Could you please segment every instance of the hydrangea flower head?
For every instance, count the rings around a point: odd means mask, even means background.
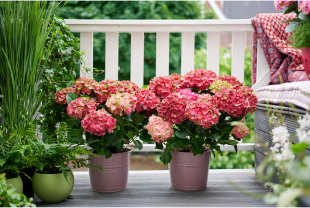
[[[194,92],[190,91],[192,90],[186,89],[180,89],[179,93],[182,95],[184,95],[188,100],[189,101],[196,101],[198,98],[198,94]]]
[[[225,81],[231,85],[234,86],[243,86],[243,85],[236,77],[228,75],[221,75],[219,78],[219,80]]]
[[[156,108],[159,102],[159,98],[155,95],[155,93],[147,89],[143,89],[143,88],[137,91],[135,95],[137,98],[136,112],[138,112],[138,113],[142,111],[149,111]]]
[[[106,105],[111,113],[115,115],[118,115],[123,116],[123,111],[125,114],[129,114],[134,111],[135,111],[137,102],[137,97],[129,93],[118,93],[114,95],[111,95],[111,97],[107,99]]]
[[[121,92],[121,86],[119,81],[115,80],[101,80],[98,85],[96,85],[94,90],[95,94],[95,96],[98,100],[99,103],[103,103],[103,102],[107,101],[108,98],[111,97],[112,94],[115,94]]]
[[[288,7],[295,2],[297,1],[287,0],[275,0],[274,3],[276,10],[278,11],[284,8],[287,8]]]
[[[147,88],[148,89],[155,93],[155,95],[162,99],[166,97],[171,93],[176,92],[178,92],[180,87],[181,87],[181,78],[182,76],[178,74],[173,74],[169,76],[162,76],[153,78]]]
[[[149,121],[146,127],[146,130],[147,128],[149,134],[152,136],[152,140],[155,142],[159,143],[164,142],[171,138],[174,132],[173,125],[172,123],[168,122],[157,116],[153,115],[149,118]]]
[[[106,110],[102,109],[101,110],[90,112],[92,113],[87,114],[81,122],[81,125],[84,131],[86,132],[86,131],[92,134],[99,136],[104,136],[106,132],[111,133],[112,133],[114,129],[116,126],[116,119],[111,116]]]
[[[249,128],[247,126],[243,125],[236,125],[231,132],[232,135],[233,133],[236,137],[237,138],[241,139],[248,135],[249,133]]]
[[[202,90],[208,89],[211,84],[218,79],[216,73],[210,70],[204,69],[196,69],[187,73],[182,77],[183,87],[186,88],[192,88],[196,87]]]
[[[121,88],[120,91],[122,93],[129,93],[134,94],[139,88],[136,84],[130,81],[119,81],[120,87]]]
[[[309,0],[305,0],[303,1],[299,1],[298,4],[298,10],[302,12],[304,15],[308,15],[310,12],[310,2]]]
[[[67,115],[73,118],[76,118],[83,119],[85,115],[90,113],[94,111],[96,111],[96,109],[99,104],[92,97],[91,99],[83,97],[79,97],[81,98],[77,98],[70,103],[68,104],[67,111]]]
[[[76,89],[72,87],[68,87],[66,88],[65,88],[55,93],[55,102],[58,104],[67,104],[66,97],[67,93],[76,93]]]
[[[226,88],[232,88],[232,85],[227,82],[228,81],[217,80],[216,81],[212,83],[209,87],[209,90],[213,93],[215,93],[220,90]]]
[[[80,93],[86,95],[84,94],[90,95],[94,89],[96,84],[98,83],[94,80],[93,80],[85,77],[81,77],[77,79],[73,85],[73,87],[77,89],[77,93]]]

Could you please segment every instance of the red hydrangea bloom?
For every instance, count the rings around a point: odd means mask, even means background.
[[[68,87],[66,88],[65,88],[55,93],[55,102],[58,104],[67,104],[66,97],[67,93],[76,93],[76,89],[72,87]]]
[[[220,80],[216,80],[216,81],[212,83],[209,87],[210,92],[215,93],[219,90],[222,90],[224,88],[232,88],[232,85],[229,83],[225,81]]]
[[[169,76],[162,76],[153,78],[147,88],[148,89],[155,93],[155,95],[162,99],[163,98],[167,97],[170,93],[179,91],[179,89],[181,86],[181,78],[182,76],[178,74],[173,74]]]
[[[196,101],[198,97],[198,94],[191,91],[192,90],[186,89],[180,89],[179,93],[182,95],[185,95],[183,96],[187,97],[188,101]]]
[[[84,77],[80,77],[80,78],[76,80],[73,86],[75,89],[76,87],[77,93],[81,93],[85,95],[85,94],[90,95],[94,89],[96,84],[98,83],[94,80]]]
[[[115,115],[119,115],[122,116],[123,114],[123,112],[127,114],[129,114],[134,111],[135,111],[137,102],[137,97],[134,96],[134,95],[127,93],[118,93],[114,95],[113,95],[109,98],[108,99],[105,105],[106,105],[111,113]]]
[[[216,106],[219,110],[227,112],[227,114],[233,117],[243,117],[249,112],[253,113],[256,109],[257,98],[255,94],[253,92],[251,88],[243,86],[243,87],[238,86],[234,86],[232,89],[228,88],[226,88],[222,90],[215,93],[213,97],[215,102]]]
[[[130,93],[132,94],[136,92],[139,88],[136,84],[130,81],[119,81],[120,86],[121,90],[121,93]]]
[[[236,77],[228,75],[221,75],[219,78],[219,80],[225,81],[232,85],[233,86],[243,86],[243,85]]]
[[[116,126],[116,119],[111,116],[106,110],[102,109],[101,110],[90,112],[92,113],[87,114],[81,122],[81,127],[82,125],[83,130],[95,135],[100,136],[104,136],[107,130],[108,133],[112,133],[114,129]]]
[[[137,91],[135,95],[137,98],[136,112],[138,112],[138,113],[142,111],[149,111],[153,109],[158,105],[159,101],[159,99],[152,91],[145,89],[142,88]]]
[[[202,90],[208,89],[208,88],[212,83],[218,79],[218,77],[215,72],[205,69],[196,69],[187,73],[182,77],[183,87],[186,88],[191,88],[196,87]]]
[[[161,118],[153,115],[149,119],[149,121],[146,127],[146,130],[147,128],[149,134],[152,136],[152,140],[155,142],[159,143],[164,142],[171,138],[174,132],[173,125],[172,123],[165,121]]]
[[[242,138],[248,135],[249,133],[249,128],[247,126],[243,125],[239,125],[235,126],[231,132],[232,135],[233,133],[236,137],[237,138],[241,139]]]
[[[94,111],[96,111],[96,108],[99,104],[92,97],[91,99],[83,97],[81,97],[74,100],[70,103],[69,104],[67,108],[67,115],[73,118],[76,118],[83,119],[85,115]]]
[[[94,90],[95,94],[95,97],[98,98],[98,102],[101,103],[105,102],[112,94],[115,94],[121,92],[121,86],[119,82],[120,81],[114,80],[103,80],[99,82],[99,85],[96,85]]]
[[[219,122],[219,119],[220,113],[213,102],[212,96],[208,94],[201,94],[196,101],[191,102],[187,105],[186,110],[186,114],[187,118],[196,124],[202,126],[202,128],[206,129],[211,127]]]
[[[164,99],[160,102],[157,108],[158,114],[161,117],[166,121],[170,122],[174,124],[181,124],[183,121],[187,119],[186,115],[185,114],[185,109],[187,104],[189,100],[188,99],[185,95],[181,95],[180,93],[172,93],[169,95]]]

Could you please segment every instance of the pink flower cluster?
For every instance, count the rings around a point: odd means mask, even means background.
[[[96,102],[96,100],[83,97],[81,97],[72,101],[67,107],[67,115],[73,118],[77,118],[82,119],[88,114],[93,112],[96,111],[96,107],[100,104]]]
[[[185,114],[185,110],[188,102],[188,98],[185,96],[177,92],[173,93],[172,93],[160,102],[157,108],[158,114],[160,117],[164,118],[164,120],[174,124],[181,124],[184,120],[188,119],[187,118]]]
[[[99,136],[104,136],[107,130],[108,133],[112,133],[114,129],[116,126],[116,119],[111,116],[106,110],[102,109],[101,110],[95,111],[89,114],[87,114],[81,122],[81,125],[84,131],[88,131],[91,135],[92,134]]]
[[[145,89],[142,88],[137,91],[135,95],[137,98],[136,112],[138,112],[138,113],[142,111],[149,111],[157,107],[158,103],[159,103],[159,99],[152,91]]]
[[[77,93],[80,93],[86,95],[84,94],[90,95],[94,89],[96,84],[98,83],[94,80],[84,77],[79,77],[81,78],[77,79],[73,85],[73,86],[77,91]]]
[[[228,75],[222,75],[218,78],[220,79],[218,80],[225,81],[231,85],[234,86],[243,86],[243,85],[236,77]]]
[[[170,93],[179,91],[180,85],[181,87],[181,78],[182,76],[177,74],[173,74],[169,76],[162,76],[153,78],[147,88],[148,89],[155,93],[155,95],[162,99],[163,98],[167,97]]]
[[[132,94],[136,92],[138,89],[139,91],[139,87],[134,83],[130,81],[119,81],[121,90],[121,93],[128,93]]]
[[[202,128],[206,129],[211,127],[219,122],[219,118],[220,114],[219,110],[214,105],[212,96],[208,94],[203,94],[198,97],[197,101],[190,102],[187,106],[186,109],[186,114],[187,118],[196,124],[202,126]]]
[[[287,0],[275,0],[274,3],[276,10],[278,11],[284,8],[287,8],[288,7],[295,2],[297,1]]]
[[[134,111],[135,111],[137,102],[137,98],[133,95],[128,93],[118,93],[114,95],[113,95],[109,98],[108,99],[105,105],[106,105],[111,113],[115,115],[119,115],[122,116],[123,114],[123,112],[127,114],[129,114]]]
[[[233,133],[236,137],[237,138],[241,139],[249,134],[249,128],[247,126],[243,125],[239,125],[235,126],[231,132],[232,135]]]
[[[196,87],[202,90],[208,89],[208,88],[212,83],[218,79],[216,73],[210,70],[202,69],[196,69],[186,74],[182,77],[183,87],[186,88],[191,88]]]
[[[242,117],[244,116],[249,112],[253,113],[256,109],[257,98],[255,94],[253,92],[251,88],[243,86],[244,87],[236,86],[232,87],[234,88],[226,88],[222,90],[215,93],[213,97],[213,98],[215,102],[216,106],[219,110],[227,112],[227,114],[232,116],[233,117]]]
[[[209,87],[210,92],[215,93],[220,90],[224,89],[225,88],[232,88],[232,85],[225,81],[220,80],[216,80],[218,81],[213,82]]]
[[[308,15],[310,12],[310,2],[309,0],[305,0],[303,1],[299,1],[298,4],[298,10],[302,12],[304,15]]]
[[[55,102],[58,104],[67,104],[66,97],[67,93],[76,93],[76,89],[72,87],[68,87],[66,88],[65,88],[55,93]]]
[[[146,127],[146,128],[151,136],[153,141],[159,143],[164,142],[171,138],[174,132],[173,125],[172,123],[165,121],[161,118],[153,115],[149,119],[149,121]]]
[[[179,93],[181,94],[179,95],[184,95],[187,99],[189,101],[196,101],[198,98],[198,94],[191,91],[192,90],[186,89],[180,89]]]

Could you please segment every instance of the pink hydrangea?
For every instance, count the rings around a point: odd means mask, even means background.
[[[198,94],[191,91],[192,90],[186,89],[180,89],[179,93],[182,95],[184,95],[188,100],[189,101],[196,101],[198,97]]]
[[[134,94],[139,88],[136,84],[130,81],[119,81],[120,86],[121,90],[121,93],[129,93]]]
[[[302,12],[304,15],[308,15],[310,12],[310,2],[309,0],[305,0],[303,1],[299,1],[298,4],[298,10]]]
[[[189,72],[182,77],[182,81],[184,89],[185,88],[192,88],[196,87],[202,90],[208,89],[208,88],[212,83],[218,79],[216,73],[210,70],[204,69],[196,69],[194,70]]]
[[[241,139],[242,138],[248,135],[249,133],[249,128],[247,126],[243,125],[239,125],[235,126],[231,132],[232,135],[233,133],[236,137],[237,138]]]
[[[295,2],[297,1],[287,0],[275,0],[274,3],[276,10],[278,11],[284,8],[287,8],[288,7]]]
[[[86,131],[92,134],[99,136],[104,136],[107,130],[108,133],[112,133],[114,129],[116,126],[116,119],[111,116],[106,110],[102,109],[101,110],[90,112],[92,113],[87,114],[81,122],[81,125],[84,131],[86,132]]]
[[[129,93],[118,93],[114,95],[113,95],[109,98],[108,99],[105,105],[106,105],[111,113],[115,115],[119,115],[122,116],[123,114],[123,112],[127,114],[129,114],[134,111],[135,111],[137,102],[137,97]]]
[[[152,91],[145,89],[139,89],[136,93],[135,95],[137,98],[136,112],[138,112],[138,113],[142,111],[149,111],[157,107],[158,103],[159,103],[159,99]]]
[[[108,98],[111,97],[112,94],[115,94],[121,92],[121,86],[119,82],[120,81],[114,80],[101,80],[98,85],[96,85],[94,90],[95,94],[95,96],[98,100],[99,103],[103,103],[103,102],[107,101]]]
[[[181,85],[181,78],[182,76],[178,74],[173,74],[169,76],[162,76],[153,78],[147,88],[148,89],[155,93],[155,95],[162,99],[163,98],[167,97],[170,93],[179,91],[179,89]]]
[[[80,77],[80,78],[76,80],[73,86],[75,89],[76,87],[77,93],[78,93],[90,95],[94,89],[96,85],[97,84],[99,84],[96,81],[85,77]]]
[[[186,108],[186,114],[187,118],[196,124],[201,126],[205,129],[210,128],[214,125],[218,123],[219,121],[220,112],[219,111],[215,106],[213,102],[212,96],[208,94],[203,94],[198,96],[200,97],[195,101],[189,103]]]
[[[67,115],[73,118],[76,118],[83,119],[85,115],[94,111],[96,111],[96,108],[99,104],[92,97],[91,99],[83,97],[81,97],[74,100],[70,103],[69,104],[67,108]]]
[[[174,132],[173,125],[172,123],[165,121],[161,118],[153,115],[149,119],[149,121],[146,127],[146,130],[147,128],[149,134],[152,136],[152,140],[155,142],[159,143],[164,142],[171,138]]]
[[[234,86],[243,86],[243,85],[236,77],[228,75],[222,75],[218,78],[220,79],[218,80],[225,81],[231,85]]]
[[[185,95],[181,95],[180,93],[172,93],[169,95],[159,103],[158,108],[157,106],[158,115],[168,122],[175,124],[180,124],[185,120],[187,119],[185,112],[186,107],[189,100],[188,99]]]
[[[76,89],[72,87],[68,87],[66,88],[65,88],[55,93],[55,102],[58,104],[67,104],[66,97],[67,93],[76,93]]]
[[[215,93],[220,90],[224,89],[225,88],[232,88],[232,85],[225,81],[220,80],[216,80],[218,81],[213,82],[209,87],[210,92]]]
[[[227,112],[227,114],[233,117],[243,117],[249,112],[253,113],[256,109],[257,98],[255,94],[253,92],[251,88],[243,86],[244,87],[236,86],[232,87],[234,88],[226,88],[222,90],[215,93],[213,97],[213,98],[215,102],[216,106],[219,110]]]

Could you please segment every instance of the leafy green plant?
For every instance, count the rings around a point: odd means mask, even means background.
[[[23,194],[16,193],[16,188],[12,187],[11,185],[7,185],[5,182],[6,176],[5,178],[5,174],[1,173],[3,174],[0,174],[0,207],[36,207],[36,205],[32,203],[32,198],[29,199]]]
[[[53,27],[49,27],[47,24],[54,25],[43,19],[48,20],[51,16],[57,5],[53,3],[47,6],[47,2],[31,1],[22,1],[16,2],[6,1],[0,3],[0,64],[0,90],[3,97],[2,99],[0,112],[3,120],[3,125],[7,130],[7,134],[11,133],[14,128],[22,127],[27,128],[33,121],[36,116],[36,112],[39,106],[41,93],[37,93],[39,88],[39,82],[42,76],[42,66],[46,65],[48,55],[51,48],[51,41],[46,46],[46,41],[49,34],[53,34]]]
[[[215,152],[216,157],[212,158],[210,161],[210,169],[253,169],[254,167],[254,152],[252,151],[238,151],[238,153],[232,152],[227,152],[222,152],[222,156],[218,155],[220,154],[219,152]]]
[[[310,22],[302,22],[296,29],[290,38],[290,39],[292,42],[292,46],[299,49],[306,48],[310,47],[310,29],[309,31],[310,26]]]

